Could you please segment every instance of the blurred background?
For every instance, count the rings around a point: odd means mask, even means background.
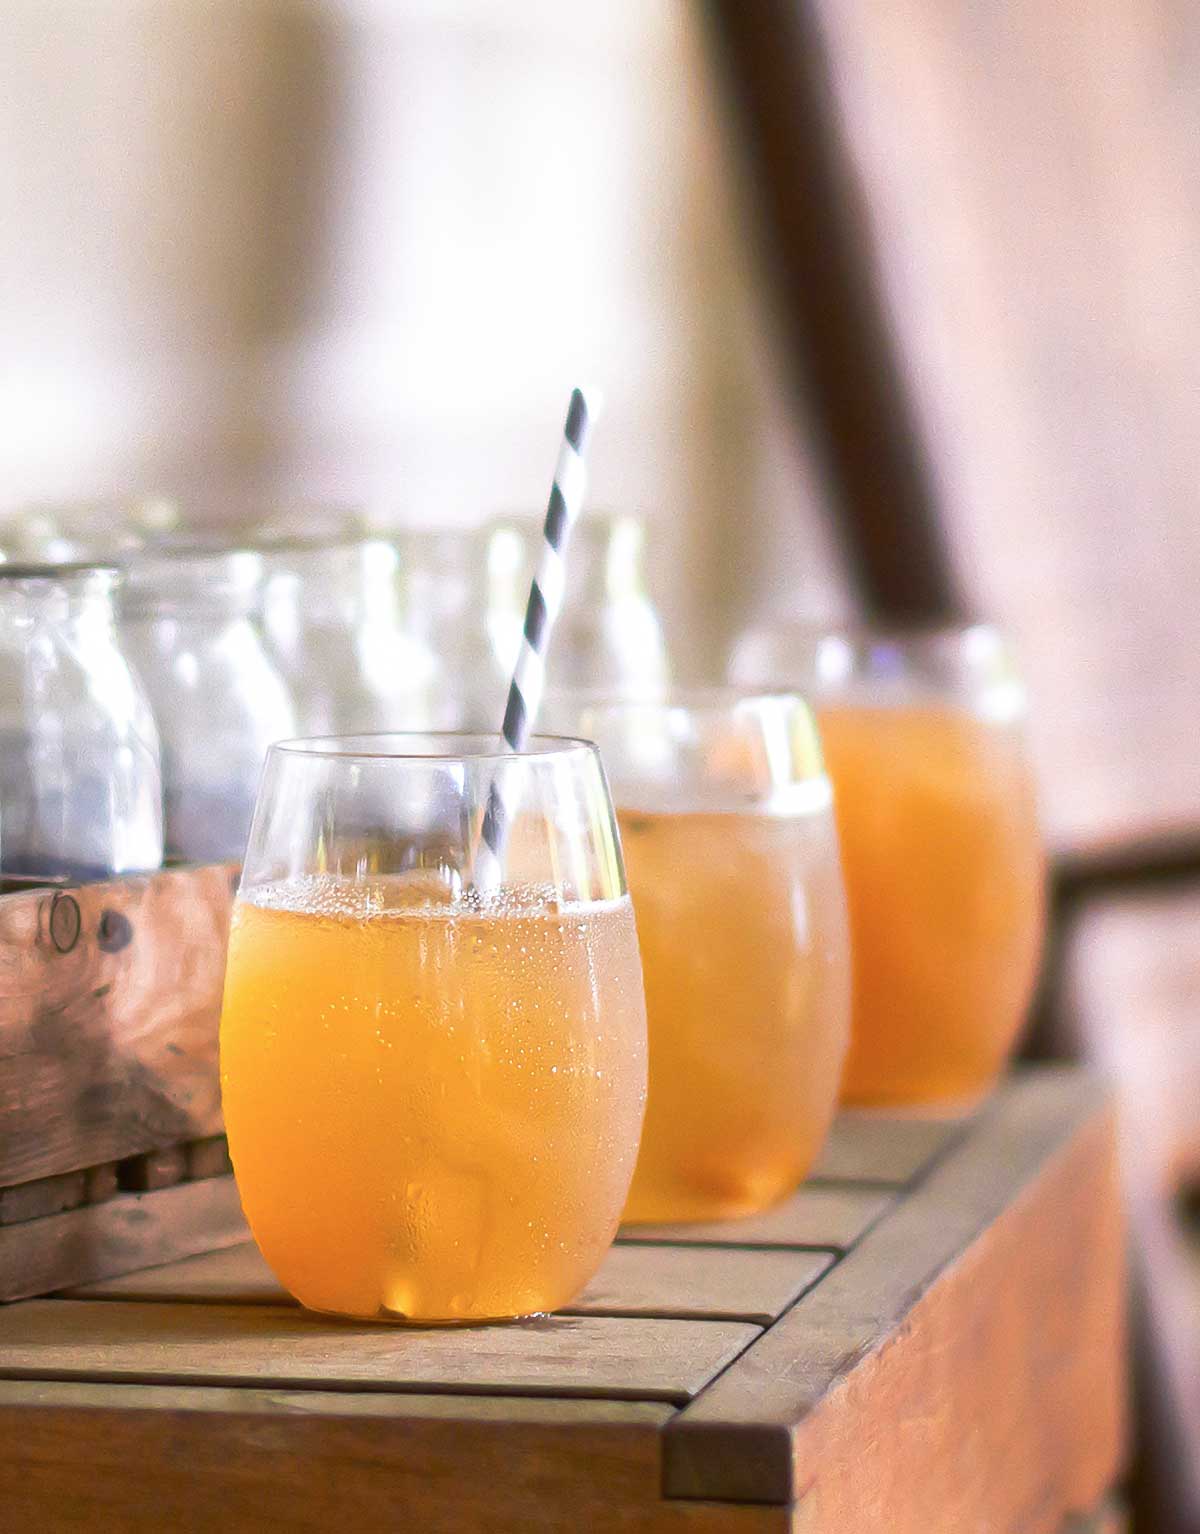
[[[1065,0],[953,6],[933,0],[632,0],[587,8],[531,0],[0,0],[0,411],[0,540],[17,548],[33,507],[88,518],[84,544],[102,542],[131,498],[181,498],[195,527],[244,524],[249,507],[350,506],[375,530],[476,530],[543,504],[567,390],[595,379],[607,400],[591,454],[592,505],[638,517],[646,535],[635,576],[660,614],[677,671],[711,674],[746,625],[777,618],[995,619],[1014,637],[1032,690],[1034,743],[1055,870],[1053,935],[1031,1052],[1090,1055],[1119,1085],[1139,1291],[1140,1451],[1135,1479],[1143,1529],[1200,1529],[1200,754],[1193,744],[1200,683],[1200,261],[1200,12],[1178,0]]]

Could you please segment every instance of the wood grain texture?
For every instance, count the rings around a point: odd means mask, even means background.
[[[472,1330],[400,1328],[329,1320],[295,1308],[45,1300],[0,1310],[0,1377],[103,1379],[117,1381],[264,1385],[276,1388],[421,1390],[586,1396],[681,1402],[690,1398],[758,1336],[760,1328],[733,1322],[560,1316]]]
[[[663,1502],[660,1497],[659,1432],[672,1408],[652,1403],[376,1394],[306,1393],[0,1381],[0,1505],[14,1528],[68,1534],[120,1529],[123,1534],[265,1534],[325,1534],[338,1527],[360,1534],[532,1534],[570,1534],[593,1529],[613,1534],[789,1534],[789,1509]]]
[[[1020,1528],[1023,1534],[1053,1534],[1070,1512],[1095,1505],[1117,1473],[1123,1452],[1122,1341],[1122,1239],[1110,1112],[1071,1072],[1042,1072],[1005,1088],[965,1140],[747,1354],[666,1428],[665,1485],[669,1495],[798,1503],[796,1528],[806,1534],[854,1534],[885,1527],[893,1534],[945,1534],[971,1527]]]
[[[9,1188],[0,1188],[0,1225],[16,1224],[54,1214],[77,1207],[87,1201],[88,1187],[87,1175],[81,1171],[41,1179]]]
[[[840,1251],[852,1245],[892,1202],[892,1195],[875,1189],[833,1188],[807,1185],[783,1202],[755,1216],[723,1222],[700,1222],[676,1225],[623,1225],[617,1238],[620,1243],[711,1243],[730,1246],[804,1247]]]
[[[1140,1354],[1139,1515],[1171,1532],[1200,1528],[1200,1287],[1196,1277],[1200,1256],[1182,1218],[1181,1196],[1200,1186],[1200,891],[1193,884],[1153,891],[1099,894],[1076,905],[1065,931],[1061,1004],[1085,1053],[1099,1063],[1113,1085],[1119,1116],[1122,1170],[1130,1216],[1140,1316],[1137,1340]]]
[[[752,1251],[624,1245],[610,1251],[599,1273],[564,1314],[598,1314],[742,1320],[766,1326],[824,1273],[833,1257],[821,1252]],[[289,1300],[253,1244],[248,1244],[123,1276],[69,1291],[67,1298],[118,1299],[284,1305]]]
[[[0,1301],[12,1301],[119,1273],[246,1240],[247,1232],[232,1177],[191,1183],[144,1194],[120,1194],[102,1202],[0,1229]]]
[[[872,1111],[844,1109],[838,1114],[822,1152],[811,1174],[811,1179],[861,1182],[900,1187],[909,1184],[966,1129],[967,1119],[931,1119],[916,1117],[898,1117]]]
[[[270,1303],[269,1280],[249,1247],[113,1282],[121,1298],[35,1300],[0,1311],[0,1507],[31,1529],[209,1530],[310,1529],[490,1531],[603,1529],[645,1534],[961,1534],[963,1528],[1077,1534],[1068,1519],[1096,1506],[1118,1472],[1121,1426],[1121,1228],[1114,1195],[1111,1124],[1093,1088],[1073,1073],[1044,1072],[1010,1083],[911,1188],[887,1195],[881,1219],[766,1331],[741,1322],[585,1313],[528,1324],[457,1330],[413,1330],[336,1322]],[[619,1246],[592,1295],[595,1303],[731,1302],[770,1272],[790,1281],[829,1254],[766,1246],[636,1243]],[[148,1301],[167,1285],[192,1303]],[[252,1304],[225,1303],[239,1284]],[[191,1182],[147,1200],[205,1188]]]
[[[105,1163],[220,1132],[217,1031],[231,893],[229,868],[219,865],[162,871],[154,875],[72,888],[81,915],[78,941],[61,953],[49,933],[53,893],[40,889],[0,898],[0,1187]]]

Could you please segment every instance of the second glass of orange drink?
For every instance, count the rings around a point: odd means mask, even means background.
[[[600,746],[616,800],[643,960],[649,1029],[650,1081],[645,1127],[625,1218],[633,1222],[710,1220],[752,1214],[793,1191],[816,1157],[833,1116],[848,1033],[848,965],[844,909],[830,794],[810,713],[795,697],[755,697],[722,691],[680,691],[659,701],[611,701],[592,696],[558,697],[553,706]]]
[[[845,1101],[860,1105],[967,1107],[995,1083],[1014,1047],[1032,995],[1042,940],[1044,867],[1032,767],[1025,737],[1026,698],[1009,650],[995,630],[981,625],[890,634],[867,630],[824,633],[786,626],[749,635],[740,642],[731,670],[740,680],[799,686],[814,699],[834,789],[850,913],[853,960],[853,1029],[844,1087]]]
[[[553,1310],[571,1300],[593,1275],[614,1235],[633,1171],[646,1089],[646,1028],[638,948],[612,807],[596,749],[583,742],[534,737],[526,751],[510,754],[496,737],[394,735],[295,741],[270,749],[233,919],[221,1031],[222,1092],[231,1152],[245,1215],[267,1261],[289,1292],[313,1310],[373,1320],[451,1323],[501,1319]],[[471,873],[481,813],[494,783],[513,810],[501,884],[477,888]]]

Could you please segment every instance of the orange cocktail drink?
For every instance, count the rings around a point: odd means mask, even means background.
[[[830,795],[808,713],[797,699],[683,693],[667,704],[591,704],[579,715],[579,728],[599,739],[616,800],[645,976],[650,1062],[646,1123],[625,1216],[628,1221],[710,1220],[752,1213],[791,1193],[817,1157],[834,1113],[849,1027],[845,916]]]
[[[818,712],[827,760],[835,785],[838,823],[850,913],[855,1021],[843,1092],[848,1102],[969,1102],[992,1085],[1013,1050],[1033,990],[1042,939],[1044,866],[1032,772],[1021,731],[1015,722],[982,717],[963,707],[923,703],[878,706],[830,703]]]
[[[634,1164],[645,1093],[645,1020],[635,929],[603,781],[594,753],[577,745],[555,774],[529,769],[524,816],[513,837],[513,861],[550,877],[510,876],[501,890],[476,891],[456,864],[454,835],[474,818],[464,810],[420,842],[421,867],[380,872],[369,865],[396,861],[404,830],[364,833],[359,816],[340,860],[328,826],[328,793],[318,792],[319,842],[338,867],[256,880],[253,859],[234,913],[221,1033],[222,1099],[239,1190],[254,1237],[280,1281],[309,1308],[369,1319],[463,1322],[549,1311],[570,1301],[593,1275],[613,1237]],[[434,795],[405,804],[421,823],[440,814]],[[564,807],[555,795],[571,794],[572,773],[579,774],[579,800]]]
[[[1044,865],[1032,766],[1025,737],[1025,697],[1006,648],[992,629],[976,627],[898,635],[853,633],[777,642],[768,675],[786,674],[813,692],[835,800],[850,918],[853,971],[853,1027],[844,1085],[844,1101],[864,1105],[968,1105],[991,1088],[1014,1050],[1034,989],[1042,941]],[[767,670],[762,638],[741,650],[742,669]]]

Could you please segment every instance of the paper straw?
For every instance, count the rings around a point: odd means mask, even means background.
[[[591,414],[585,394],[577,387],[571,396],[545,518],[538,562],[530,591],[520,649],[509,690],[501,735],[511,751],[522,751],[533,728],[543,696],[547,645],[563,601],[566,548],[583,500],[586,484],[585,457]],[[478,889],[495,889],[501,881],[504,847],[513,810],[504,790],[505,776],[502,771],[492,780],[475,859],[474,883]]]

